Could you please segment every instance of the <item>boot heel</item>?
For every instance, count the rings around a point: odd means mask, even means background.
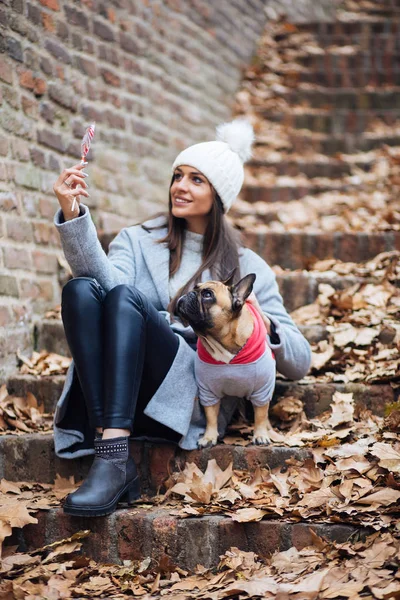
[[[140,489],[139,477],[136,477],[134,481],[131,484],[127,491],[123,494],[119,500],[119,502],[128,504],[132,503],[139,498],[140,498],[141,494]]]

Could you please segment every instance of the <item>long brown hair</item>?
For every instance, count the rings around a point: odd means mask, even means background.
[[[211,277],[215,280],[223,280],[236,268],[233,282],[237,282],[240,278],[239,253],[239,248],[243,246],[241,236],[238,230],[234,229],[225,216],[223,204],[216,190],[211,186],[214,199],[204,237],[203,246],[202,262],[199,268],[190,279],[177,293],[168,306],[168,310],[173,316],[178,298],[192,289],[196,283],[201,282],[201,275],[206,269],[210,269]],[[166,243],[170,252],[169,273],[170,277],[174,275],[180,267],[186,230],[186,219],[175,217],[172,213],[172,207],[171,192],[169,191],[169,212],[165,215],[167,224],[154,227],[146,227],[142,223],[142,227],[148,231],[166,226],[168,230],[166,236],[157,241],[161,243]],[[170,190],[175,177],[172,178],[169,190]]]

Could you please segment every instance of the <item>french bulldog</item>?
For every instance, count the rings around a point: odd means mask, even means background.
[[[216,445],[218,438],[218,418],[221,398],[226,395],[244,397],[252,402],[254,409],[254,428],[253,443],[263,445],[270,443],[268,432],[271,427],[268,417],[269,404],[275,385],[276,368],[274,356],[266,341],[267,331],[262,318],[257,310],[251,303],[246,301],[252,291],[256,275],[248,274],[232,286],[234,272],[224,281],[209,281],[196,285],[193,290],[178,299],[176,312],[183,322],[191,325],[198,338],[195,365],[195,373],[199,391],[200,402],[204,407],[207,423],[205,432],[198,442],[199,447],[206,447]]]

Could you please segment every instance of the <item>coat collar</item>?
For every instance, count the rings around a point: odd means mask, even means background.
[[[155,285],[163,309],[166,310],[170,302],[169,291],[169,262],[170,254],[166,243],[160,243],[157,241],[167,234],[167,227],[153,230],[145,234],[138,240],[141,247],[144,260]],[[208,269],[203,272],[201,280],[204,282],[211,279],[211,273]],[[149,226],[161,224],[162,219],[155,219],[146,223]]]
[[[139,239],[139,243],[141,247],[144,260],[146,264],[154,283],[163,308],[166,309],[169,303],[169,251],[166,243],[157,243],[159,239],[166,235],[166,229],[162,228],[149,232]]]

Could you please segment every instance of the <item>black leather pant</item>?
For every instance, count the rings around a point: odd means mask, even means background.
[[[130,429],[133,437],[141,436],[158,437],[177,442],[182,435],[146,416],[143,411],[169,371],[178,350],[179,341],[165,320],[143,294],[133,286],[123,284],[115,287],[106,293],[95,279],[87,277],[78,277],[69,281],[62,290],[62,318],[66,337],[86,404],[90,425],[94,427]]]

